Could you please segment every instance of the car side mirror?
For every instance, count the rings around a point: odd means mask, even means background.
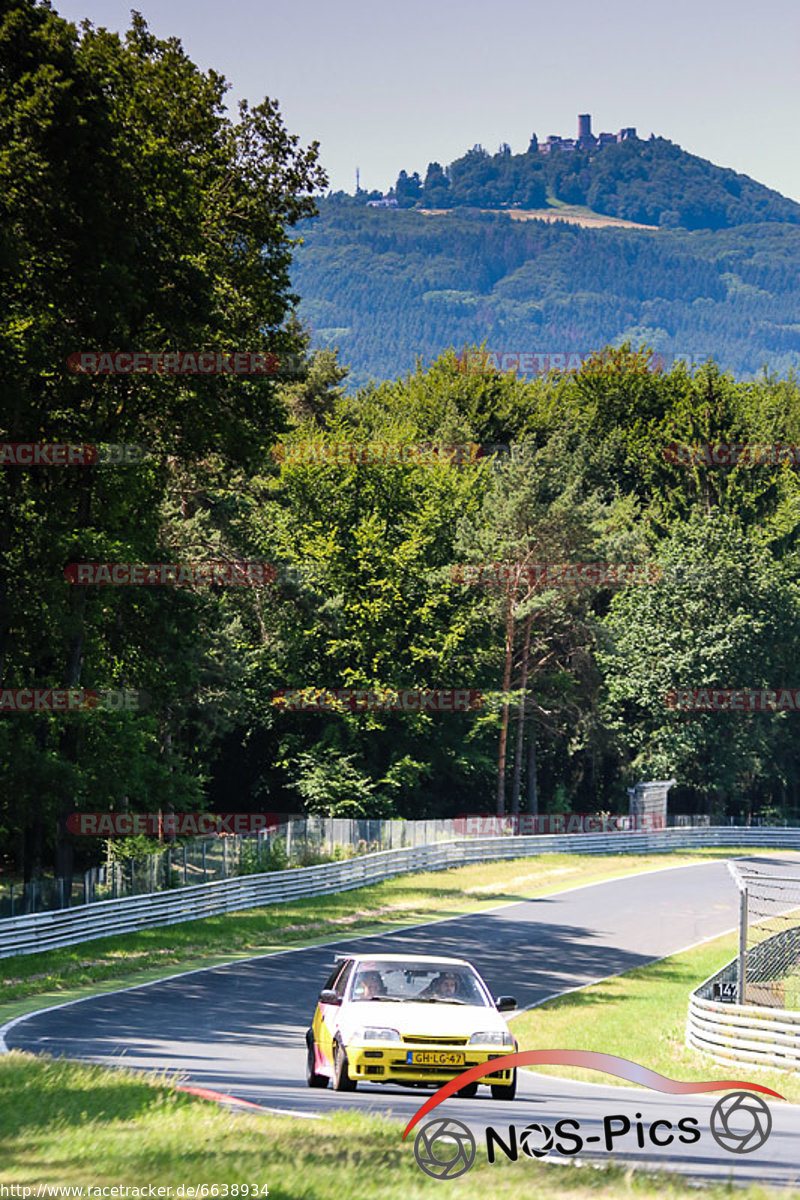
[[[516,1009],[517,1005],[517,999],[511,996],[499,996],[495,1002],[497,1010],[501,1012]]]
[[[334,989],[323,989],[319,997],[319,1002],[322,1004],[341,1006],[342,1002],[342,998]]]

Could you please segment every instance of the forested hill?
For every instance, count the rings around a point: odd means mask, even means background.
[[[684,151],[679,145],[660,137],[645,141],[636,137],[590,149],[559,150],[544,154],[533,143],[527,153],[514,155],[506,144],[493,156],[478,145],[444,169],[437,163],[429,164],[424,180],[402,171],[392,192],[401,207],[446,208],[465,206],[484,208],[508,207],[539,208],[551,200],[586,206],[598,213],[668,228],[720,229],[763,221],[800,223],[800,205],[750,178]]]
[[[367,208],[331,198],[320,203],[320,216],[303,224],[304,243],[296,252],[292,284],[303,298],[298,314],[312,329],[314,346],[339,346],[341,361],[351,366],[350,385],[395,377],[414,367],[417,356],[428,362],[448,347],[485,342],[489,350],[584,354],[608,344],[647,344],[665,358],[714,359],[738,378],[751,378],[765,366],[783,376],[800,368],[800,226],[767,222],[718,231],[590,229],[559,222],[517,221],[506,215],[459,211],[445,216],[428,216],[412,211]]]
[[[390,196],[397,207],[369,207],[381,193],[335,194],[321,200],[319,216],[301,227],[305,242],[296,253],[292,283],[302,298],[299,317],[312,327],[314,346],[337,346],[350,369],[349,387],[413,370],[417,356],[429,361],[450,346],[485,342],[491,350],[584,355],[607,344],[649,345],[664,358],[714,359],[741,379],[753,378],[764,366],[782,375],[800,368],[800,205],[753,180],[688,153],[664,138],[631,138],[593,148],[512,153],[507,145],[491,156],[479,145],[445,168],[431,162],[423,179],[402,171]],[[588,227],[555,219],[568,216],[602,225],[603,218],[626,219],[651,228]],[[552,220],[526,219],[531,210]]]

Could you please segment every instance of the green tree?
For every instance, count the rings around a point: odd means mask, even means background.
[[[761,690],[794,686],[794,666],[800,646],[800,609],[796,577],[733,518],[715,510],[710,515],[699,514],[674,527],[657,554],[664,575],[657,587],[633,588],[614,597],[605,624],[607,642],[599,657],[604,679],[604,710],[633,772],[643,777],[674,777],[700,792],[718,813],[728,814],[757,789],[786,782],[788,762],[783,733],[794,714],[738,711],[689,712],[670,705],[670,693],[708,688]],[[792,756],[792,768],[796,770],[796,749]]]
[[[60,815],[57,870],[69,874],[71,846],[62,819],[73,806],[105,804],[118,789],[105,778],[106,762],[118,769],[124,802],[153,796],[199,801],[192,760],[198,747],[172,738],[169,707],[213,655],[214,621],[204,627],[200,612],[207,600],[156,588],[148,595],[68,586],[62,568],[70,561],[164,561],[182,511],[169,520],[167,499],[177,472],[190,472],[211,451],[230,464],[245,464],[262,454],[285,416],[272,381],[262,378],[75,375],[66,369],[67,356],[82,350],[292,349],[296,343],[281,327],[294,300],[288,278],[293,243],[286,228],[315,211],[310,193],[325,184],[315,144],[305,150],[284,130],[275,101],[241,107],[234,122],[223,111],[226,83],[218,73],[198,71],[175,39],[157,40],[137,13],[125,38],[85,24],[80,31],[35,0],[9,0],[0,23],[0,71],[4,94],[0,117],[0,259],[4,276],[0,313],[0,362],[4,383],[0,430],[3,440],[143,444],[153,456],[140,470],[73,468],[4,469],[0,489],[0,683],[3,687],[131,685],[148,688],[153,702],[150,715],[115,718],[108,729],[98,714],[37,714],[4,722],[5,803],[16,806],[12,825],[24,832],[17,849],[28,875],[52,846],[54,821]]]

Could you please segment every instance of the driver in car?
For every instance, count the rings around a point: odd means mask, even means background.
[[[376,970],[367,970],[361,972],[358,977],[355,990],[355,998],[363,1000],[369,1000],[385,994],[386,990],[380,972]]]
[[[457,973],[450,971],[442,971],[420,994],[420,998],[447,999],[455,999],[459,997],[460,988]]]

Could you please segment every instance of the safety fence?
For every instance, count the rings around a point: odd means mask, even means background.
[[[262,833],[173,840],[140,856],[123,855],[124,839],[120,839],[104,863],[66,878],[40,877],[23,882],[0,883],[0,919],[167,890],[293,866],[308,866],[383,850],[420,846],[469,835],[479,836],[608,832],[638,828],[635,817],[605,813],[592,815],[554,814],[535,819],[528,815],[499,818],[495,816],[420,820],[305,817],[284,819],[279,817]],[[678,827],[709,826],[709,817],[670,814],[669,825]]]
[[[686,1036],[687,1045],[722,1061],[742,1062],[785,1070],[800,1068],[800,1011],[774,1007],[769,1004],[742,1004],[708,997],[735,994],[737,967],[737,960],[733,960],[690,994]],[[760,995],[754,984],[748,996]],[[772,993],[765,989],[764,998],[771,999]]]
[[[740,956],[742,1000],[800,1010],[800,868],[791,866],[787,869],[770,864],[731,864],[731,871],[739,886],[741,898],[740,947],[745,953]],[[767,999],[766,990],[775,993]]]
[[[168,890],[291,866],[304,866],[384,850],[426,845],[461,835],[452,819],[410,821],[311,817],[288,820],[259,834],[195,838],[165,845],[151,853],[108,861],[70,878],[43,878],[0,886],[0,919]]]
[[[426,870],[439,870],[480,861],[490,861],[556,852],[590,854],[667,852],[671,850],[713,847],[781,848],[800,849],[800,829],[733,827],[732,826],[638,832],[467,838],[411,848],[376,852],[344,861],[238,877],[166,892],[107,900],[52,912],[18,916],[0,922],[0,957],[29,954],[113,935],[189,921],[213,915],[357,888],[403,873]]]
[[[696,988],[689,998],[686,1043],[723,1061],[739,1061],[792,1070],[800,1066],[800,869],[794,864],[731,864],[730,869],[740,893],[739,950],[737,957]]]

